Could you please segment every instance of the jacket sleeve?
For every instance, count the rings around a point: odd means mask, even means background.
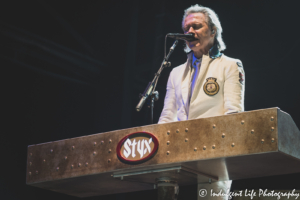
[[[167,90],[164,102],[164,107],[162,111],[161,115],[159,119],[158,124],[172,122],[177,121],[176,119],[177,113],[176,100],[175,89],[173,81],[174,71],[172,70],[169,76],[168,82],[167,85]]]
[[[224,110],[225,114],[240,112],[244,111],[244,101],[245,81],[245,75],[243,67],[241,61],[237,60],[237,62],[231,62],[233,63],[229,67],[225,68],[225,72],[224,93]]]

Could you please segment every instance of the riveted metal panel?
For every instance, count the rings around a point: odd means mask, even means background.
[[[129,177],[139,183],[130,182],[126,183],[110,176],[115,173],[121,173],[157,169],[176,166],[184,166],[188,168],[210,176],[216,177],[220,180],[238,179],[300,172],[299,159],[291,159],[286,154],[296,155],[294,150],[283,150],[284,154],[280,153],[278,147],[280,143],[278,128],[279,123],[277,108],[271,108],[227,115],[163,124],[158,124],[113,131],[104,133],[29,146],[28,151],[27,184],[81,197],[133,191],[149,189],[153,189],[154,179],[161,176],[165,173],[155,173]],[[158,138],[159,147],[155,156],[145,162],[137,164],[122,163],[117,156],[116,148],[119,141],[128,134],[143,131],[150,132]],[[176,175],[179,184],[188,184],[207,181],[207,177],[202,176],[196,180],[194,175],[189,178],[182,175]],[[296,141],[289,140],[291,149],[300,145],[295,145]],[[293,119],[281,117],[290,122]],[[149,178],[153,176],[153,182],[149,182]],[[294,134],[298,131],[289,131],[290,134]],[[293,130],[298,127],[290,126]],[[144,179],[145,184],[140,184]]]

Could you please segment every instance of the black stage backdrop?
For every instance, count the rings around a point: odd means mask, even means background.
[[[183,10],[196,3],[212,8],[218,14],[224,30],[223,38],[228,48],[224,52],[227,56],[242,59],[246,75],[245,111],[274,107],[278,107],[291,115],[298,127],[300,127],[300,120],[299,57],[300,53],[299,22],[299,7],[295,1],[254,0],[240,1],[209,0],[195,1],[154,0],[150,1],[123,1],[117,0],[103,1],[60,1],[38,0],[36,1],[7,1],[1,3],[0,10],[0,40],[2,117],[1,146],[0,199],[75,199],[77,198],[25,185],[27,145],[36,144],[149,124],[150,110],[145,106],[141,112],[136,112],[135,107],[139,100],[139,96],[157,71],[163,58],[164,37],[168,32],[180,33]],[[284,176],[279,176],[233,181],[232,190],[251,189],[299,189],[300,173]],[[185,62],[186,56],[183,50],[184,43],[180,42],[170,59],[173,67],[163,70],[157,89],[160,94],[160,99],[155,105],[153,122],[157,123],[163,104],[167,79],[171,68]],[[156,199],[156,190],[151,191],[86,198],[88,199]],[[196,186],[181,187],[179,199],[196,199]],[[167,48],[173,43],[172,39],[168,39]]]

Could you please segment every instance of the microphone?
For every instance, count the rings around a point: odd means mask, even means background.
[[[194,36],[194,35],[190,33],[188,34],[172,33],[168,33],[167,36],[168,37],[178,40],[178,39],[181,40],[190,41],[188,42],[193,41],[197,40]]]

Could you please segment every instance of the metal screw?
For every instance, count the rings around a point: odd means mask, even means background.
[[[275,128],[273,127],[272,126],[271,131],[274,131]]]
[[[203,150],[206,150],[206,146],[205,147],[204,145]]]
[[[57,167],[56,170],[57,172],[59,169],[59,167]]]
[[[32,166],[32,162],[29,162],[29,166]]]
[[[111,159],[108,159],[109,164],[111,161]]]
[[[112,140],[110,138],[109,143],[112,143]]]
[[[188,132],[188,128],[187,129],[186,127],[185,132]]]
[[[212,149],[215,149],[215,145],[214,146],[213,144]]]
[[[98,145],[97,144],[97,142],[94,142],[94,146]]]
[[[170,153],[170,151],[167,151],[167,155],[171,154]]]
[[[75,148],[75,146],[72,146],[72,150],[76,149]]]
[[[168,135],[170,135],[170,131],[168,129],[167,134]]]
[[[65,156],[64,159],[67,160],[67,156]]]
[[[94,150],[93,155],[96,155],[96,152]]]
[[[36,174],[38,174],[38,171],[36,171]]]
[[[223,133],[222,136],[222,138],[225,138],[225,133]]]
[[[213,128],[216,128],[216,126],[217,125],[213,124]]]
[[[170,143],[170,141],[167,141],[167,145],[171,144]]]
[[[81,163],[80,164],[79,162],[78,167],[81,167]]]
[[[74,167],[74,165],[71,165],[71,169],[75,168]]]
[[[88,166],[88,162],[86,162],[85,164],[86,168]]]
[[[104,141],[101,141],[101,144],[104,144]]]
[[[274,117],[272,115],[271,120],[272,121],[274,121]]]
[[[50,153],[53,153],[53,149],[52,150],[51,148]]]
[[[262,139],[261,141],[262,145],[264,143],[264,139]]]
[[[179,129],[177,129],[176,132],[179,133]]]
[[[233,147],[236,145],[233,143],[230,145]]]
[[[241,122],[242,125],[245,123],[243,119]]]
[[[110,150],[109,148],[108,153],[111,153],[111,149]]]
[[[197,151],[197,148],[195,146],[194,151]]]
[[[186,137],[185,142],[188,142],[188,138],[187,139]]]
[[[273,143],[275,140],[273,137],[271,141]]]
[[[254,129],[252,129],[251,132],[252,135],[254,133]]]
[[[30,177],[32,173],[30,171],[29,173]]]
[[[43,162],[44,163],[47,161],[44,159]]]

